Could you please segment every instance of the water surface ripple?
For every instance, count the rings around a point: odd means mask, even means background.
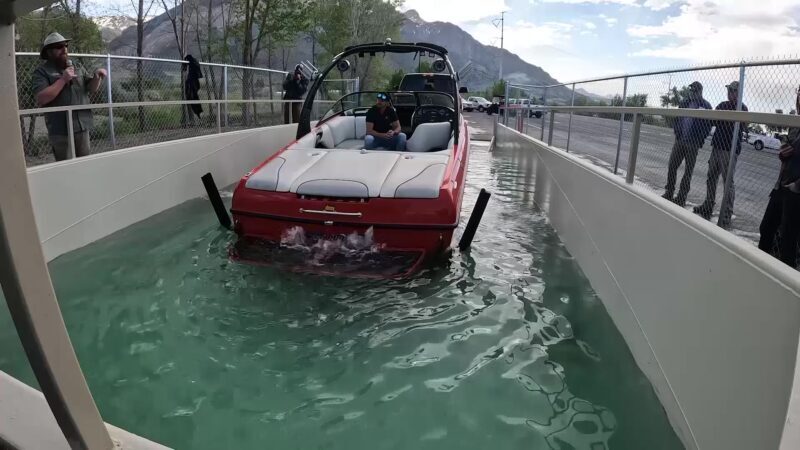
[[[468,213],[481,186],[494,192],[473,248],[406,280],[366,280],[325,277],[231,263],[226,256],[232,237],[219,229],[206,201],[192,201],[55,260],[50,266],[69,332],[104,420],[176,448],[207,449],[239,448],[310,449],[682,449],[653,392],[592,289],[543,216],[532,203],[533,177],[529,158],[520,154],[491,155],[478,144],[471,160],[465,207]],[[35,385],[6,311],[2,311],[0,368]]]

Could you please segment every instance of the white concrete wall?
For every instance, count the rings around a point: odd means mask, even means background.
[[[643,189],[625,184],[623,180],[603,169],[499,125],[495,144],[498,151],[517,151],[533,159],[535,182],[534,196],[585,273],[626,340],[639,366],[651,381],[674,426],[688,448],[713,449],[778,449],[786,423],[788,437],[793,426],[786,415],[795,377],[800,329],[800,275],[750,244]],[[784,441],[782,448],[800,448]]]
[[[188,200],[205,194],[201,179],[203,174],[211,171],[219,188],[235,183],[247,171],[291,141],[296,133],[296,125],[283,125],[179,140],[93,155],[88,157],[29,168],[28,177],[39,233],[48,261],[60,255],[88,244],[135,223]]]

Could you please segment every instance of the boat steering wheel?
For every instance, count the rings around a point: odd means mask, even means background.
[[[454,109],[445,106],[431,105],[423,105],[416,108],[412,114],[411,123],[412,133],[416,128],[417,126],[423,123],[429,123],[448,122],[452,124],[454,122],[456,115]]]

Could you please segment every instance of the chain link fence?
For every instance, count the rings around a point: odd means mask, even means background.
[[[566,150],[622,176],[627,175],[634,116],[608,112],[557,112],[551,117],[550,112],[537,110],[537,104],[552,106],[618,106],[662,108],[699,107],[703,104],[689,87],[696,83],[702,84],[702,97],[712,109],[736,109],[738,105],[738,90],[735,82],[740,83],[742,104],[751,112],[797,114],[797,91],[800,84],[800,60],[785,60],[723,65],[614,77],[550,86],[520,86],[508,84],[508,98],[539,98],[524,107],[527,111],[514,111],[514,103],[509,102],[509,115],[500,119],[506,124],[538,139],[548,141],[552,130],[552,145]],[[734,144],[735,124],[730,122],[649,115],[642,117],[635,171],[635,182],[751,241],[758,241],[760,223],[779,174],[781,164],[777,156],[778,150],[787,140],[787,128],[768,124],[740,123],[738,143]],[[730,159],[732,144],[741,149],[731,165]],[[519,115],[524,115],[523,123],[513,120]],[[729,184],[727,174],[730,168],[733,175]],[[559,89],[569,89],[566,97]]]
[[[95,126],[90,133],[93,153],[232,130],[282,124],[286,120],[283,99],[283,82],[288,72],[268,69],[216,64],[200,63],[203,76],[197,96],[199,100],[210,102],[202,105],[171,105],[126,106],[127,103],[182,101],[186,99],[184,61],[175,60],[99,55],[75,54],[70,56],[75,66],[83,69],[90,76],[99,68],[107,69],[108,76],[96,93],[90,96],[91,103],[114,105],[110,107],[91,108]],[[30,166],[54,161],[43,114],[35,112],[38,107],[32,85],[32,74],[42,62],[38,53],[16,53],[18,102],[21,111],[20,124],[26,158]],[[312,112],[312,120],[321,117],[333,102],[342,96],[358,90],[359,79],[325,80]],[[216,104],[217,100],[244,100],[240,102]],[[218,130],[217,121],[218,114],[221,122]],[[198,115],[192,108],[203,111]]]

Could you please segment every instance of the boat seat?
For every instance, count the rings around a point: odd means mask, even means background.
[[[400,157],[381,188],[380,197],[387,198],[438,198],[449,156],[445,154],[426,153],[416,154],[403,153]]]
[[[250,176],[245,184],[246,188],[261,190],[279,192],[289,192],[291,185],[299,176],[318,162],[327,152],[324,150],[313,149],[288,149],[262,167]]]
[[[448,122],[438,122],[436,123],[424,123],[417,126],[412,136],[407,142],[406,150],[410,152],[426,152],[446,149],[451,138],[452,134],[451,124]]]
[[[385,180],[395,166],[401,154],[394,152],[379,152],[343,150],[332,152],[328,152],[317,162],[298,176],[292,184],[290,191],[303,195],[365,198],[378,197]]]
[[[362,149],[364,146],[364,141],[363,137],[360,139],[349,139],[342,142],[336,145],[336,149]]]
[[[350,150],[345,149],[333,151],[322,149],[288,149],[250,175],[246,183],[246,188],[277,192],[291,192],[303,195],[361,198],[437,198],[439,193],[450,156],[447,152],[415,153],[384,151]]]

